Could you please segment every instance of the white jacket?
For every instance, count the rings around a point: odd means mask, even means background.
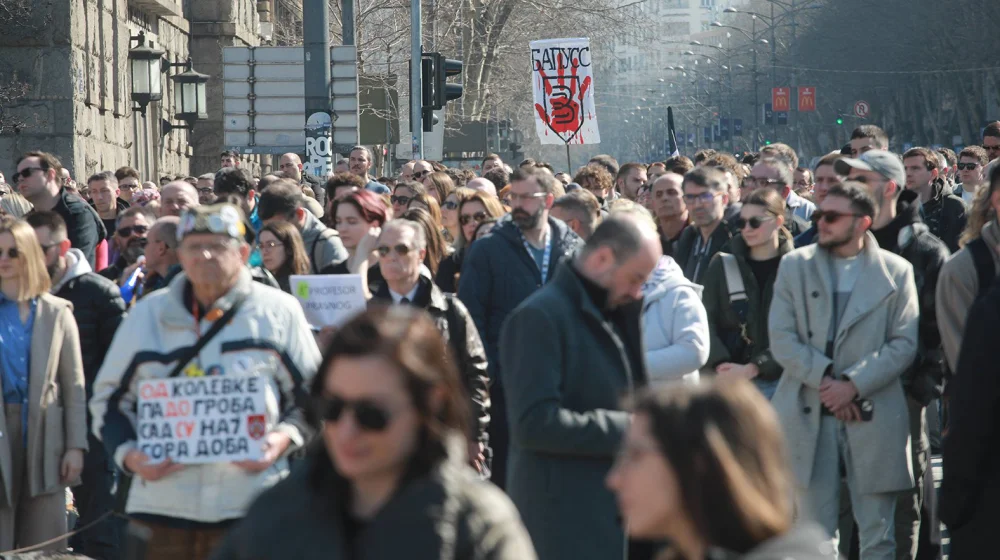
[[[701,299],[702,287],[687,280],[681,269],[671,257],[663,255],[643,288],[643,332],[647,370],[651,382],[662,382],[680,379],[695,383],[699,377],[698,371],[707,361],[710,348],[710,339],[706,312]]]
[[[219,309],[228,311],[238,293],[247,296],[234,318],[199,352],[198,363],[210,375],[217,366],[220,375],[233,374],[267,377],[266,415],[268,431],[284,431],[292,440],[289,452],[301,446],[311,433],[304,416],[309,381],[319,366],[320,354],[297,299],[281,291],[252,281],[249,270],[244,269],[236,286],[214,305]],[[167,377],[175,366],[182,349],[197,343],[194,318],[183,297],[189,283],[185,274],[179,273],[164,290],[153,292],[136,304],[118,330],[97,377],[90,406],[93,419],[93,432],[121,468],[127,451],[136,448],[136,389],[138,381]],[[283,458],[263,473],[251,474],[230,463],[194,464],[155,482],[136,479],[131,486],[126,508],[128,513],[150,514],[210,523],[242,517],[255,496],[287,474],[287,460]],[[209,331],[213,322],[202,320],[199,326],[202,333]]]

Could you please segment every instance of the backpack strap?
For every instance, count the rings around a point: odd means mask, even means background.
[[[978,280],[978,287],[977,298],[983,296],[991,286],[996,276],[996,271],[994,259],[992,252],[985,241],[981,237],[973,240],[966,244],[972,257]]]
[[[730,303],[738,301],[743,301],[748,299],[746,294],[745,287],[735,256],[728,253],[718,253],[722,261],[729,294]]]

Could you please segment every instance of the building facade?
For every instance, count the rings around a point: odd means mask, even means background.
[[[13,8],[0,13],[0,82],[7,91],[0,91],[0,169],[11,170],[20,153],[38,149],[56,154],[77,181],[84,181],[93,173],[126,165],[137,168],[144,180],[157,181],[161,176],[196,175],[217,170],[222,142],[221,47],[259,44],[260,18],[256,0],[62,0],[48,3],[35,0],[3,0]],[[140,112],[131,99],[132,81],[129,53],[139,32],[164,52],[165,63],[183,63],[190,58],[196,71],[211,76],[207,86],[208,119],[196,123],[193,131],[176,129],[164,134],[163,122],[183,124],[173,120],[173,75],[185,69],[167,66],[161,81],[163,98]],[[255,168],[257,163],[247,160],[244,165]]]

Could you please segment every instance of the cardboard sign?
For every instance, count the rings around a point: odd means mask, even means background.
[[[363,290],[361,275],[291,275],[290,282],[292,292],[301,304],[308,322],[315,327],[340,326],[355,315],[365,310],[367,304]]]
[[[183,377],[141,381],[138,385],[139,398],[137,419],[138,449],[150,457],[152,463],[159,463],[169,458],[178,463],[193,464],[247,460],[259,460],[263,454],[262,443],[268,429],[265,402],[267,378],[230,375]]]
[[[532,75],[536,128],[541,144],[600,144],[594,98],[593,63],[589,39],[584,38],[532,41],[530,45],[532,60]]]

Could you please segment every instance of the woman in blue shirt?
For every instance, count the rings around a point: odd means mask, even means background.
[[[70,303],[48,294],[51,285],[43,253],[31,227],[26,222],[3,219],[0,223],[0,382],[3,396],[0,429],[0,551],[30,546],[58,537],[66,532],[65,487],[78,484],[87,443],[86,400],[78,331]],[[66,549],[65,539],[45,547],[52,550]],[[45,249],[54,251],[59,244]]]

